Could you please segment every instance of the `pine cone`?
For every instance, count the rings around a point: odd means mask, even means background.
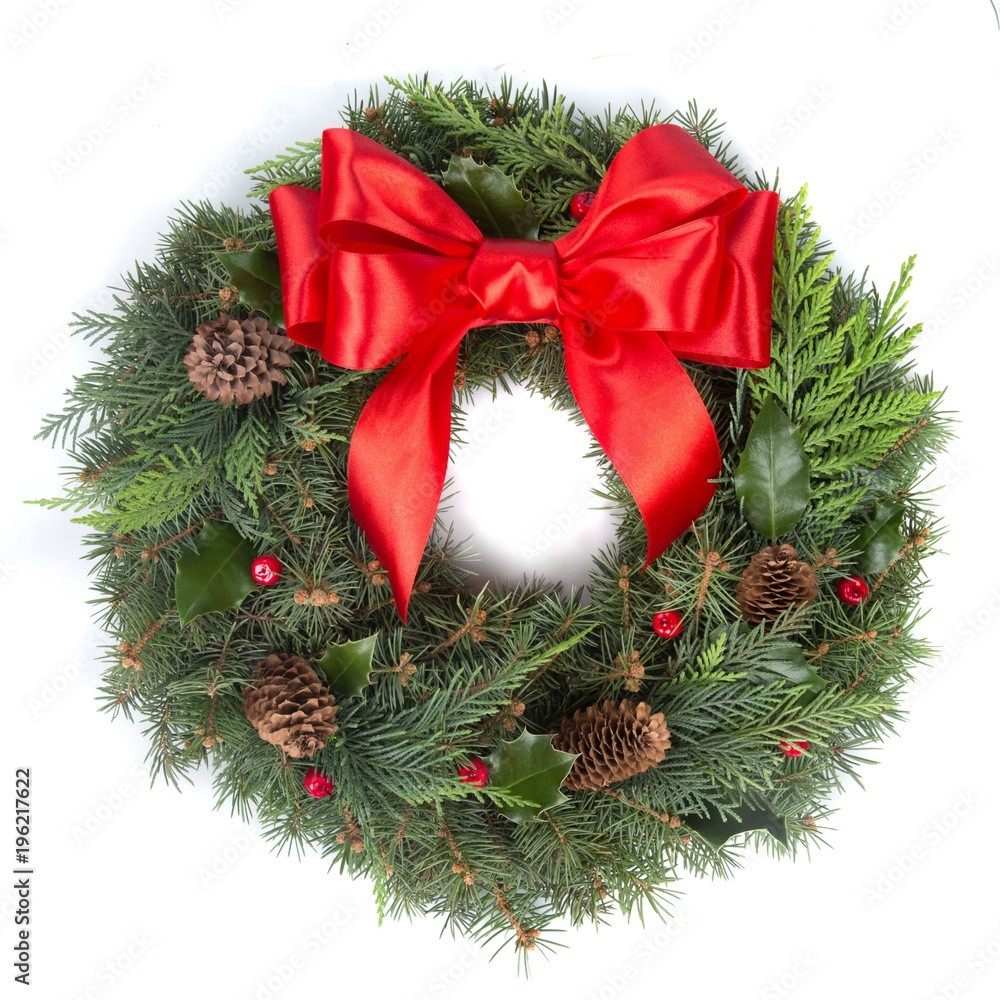
[[[216,319],[199,326],[184,361],[190,381],[207,397],[225,405],[234,402],[241,405],[271,394],[274,384],[286,385],[288,379],[282,369],[291,366],[290,352],[297,346],[261,316],[252,315],[240,323],[224,311]]]
[[[338,727],[333,724],[338,709],[333,697],[310,664],[299,656],[276,652],[256,666],[244,695],[244,709],[247,718],[256,729],[262,739],[282,748],[290,757],[298,759],[311,756],[324,746]]]
[[[599,705],[592,705],[564,718],[552,744],[555,748],[579,755],[563,785],[570,790],[599,789],[613,782],[619,782],[644,771],[662,761],[671,742],[663,713],[651,714],[650,706],[641,702],[637,705],[623,699],[617,707],[612,700],[607,700]]]
[[[817,596],[817,578],[810,563],[798,560],[796,550],[791,545],[783,544],[777,547],[769,546],[756,553],[751,559],[735,589],[735,595],[743,618],[754,625],[775,620],[782,611],[811,603]]]

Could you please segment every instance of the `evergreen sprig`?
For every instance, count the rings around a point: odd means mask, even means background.
[[[941,529],[918,484],[950,432],[929,380],[914,374],[908,355],[918,329],[902,316],[913,260],[882,299],[865,278],[838,273],[801,192],[781,203],[775,258],[773,363],[761,372],[687,365],[716,422],[725,459],[719,490],[694,527],[644,572],[645,534],[633,501],[606,461],[602,494],[620,516],[617,543],[595,555],[588,600],[543,581],[473,594],[456,558],[462,550],[443,529],[430,542],[405,628],[394,611],[385,577],[348,512],[345,463],[352,426],[378,375],[337,370],[311,351],[296,354],[287,387],[245,407],[222,407],[197,394],[181,364],[195,328],[222,308],[230,279],[215,254],[231,246],[275,246],[267,211],[184,204],[171,220],[155,260],[126,277],[111,312],[78,315],[77,333],[104,346],[104,360],[77,378],[62,413],[49,419],[40,435],[67,447],[73,471],[66,492],[46,504],[82,515],[100,621],[112,635],[101,695],[107,711],[145,720],[152,772],[178,785],[203,765],[213,770],[218,798],[241,817],[258,816],[266,836],[289,850],[317,849],[345,872],[371,877],[383,915],[430,913],[483,941],[513,941],[519,954],[553,947],[558,924],[601,921],[613,906],[629,914],[666,913],[681,873],[727,875],[739,859],[739,840],[717,852],[684,819],[768,807],[788,823],[788,854],[811,847],[829,823],[831,794],[861,773],[862,752],[893,730],[907,673],[930,652],[915,632],[925,556],[935,550]],[[533,197],[547,239],[569,229],[568,203],[575,191],[596,185],[615,154],[634,132],[660,120],[675,120],[737,172],[719,120],[693,106],[662,118],[653,107],[586,115],[554,90],[422,80],[395,81],[347,104],[344,121],[438,177],[453,152],[467,152],[510,173]],[[554,732],[563,716],[601,699],[642,698],[666,715],[674,743],[662,764],[614,788],[576,793],[532,823],[515,825],[497,812],[503,792],[462,785],[455,771],[519,731]],[[797,425],[812,467],[812,497],[805,515],[786,539],[815,564],[820,597],[805,611],[753,630],[741,625],[733,591],[743,567],[763,544],[740,515],[731,477],[757,409],[773,396]],[[242,712],[242,690],[254,664],[276,650],[318,659],[329,644],[379,633],[372,684],[362,697],[341,699],[337,735],[311,762],[292,761],[259,739]],[[241,608],[181,626],[173,601],[174,565],[203,524],[218,518],[282,561],[286,572],[279,585],[253,593]],[[521,382],[580,419],[566,384],[561,344],[542,328],[505,325],[473,331],[463,343],[455,422],[475,390]],[[887,499],[905,507],[905,545],[861,607],[848,610],[834,595],[835,580],[854,571],[858,527]],[[320,144],[303,141],[255,170],[258,198],[281,183],[318,185]],[[761,665],[792,642],[826,683],[818,695],[767,672]],[[687,626],[668,644],[649,631],[650,616],[668,606],[683,612]],[[316,802],[302,791],[306,763],[333,778],[335,794]],[[778,748],[789,735],[810,742],[810,752],[791,761]],[[752,833],[744,841],[786,854],[768,835]]]

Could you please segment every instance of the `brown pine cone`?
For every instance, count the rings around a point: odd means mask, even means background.
[[[274,384],[287,385],[287,377],[282,369],[291,366],[290,354],[297,346],[261,316],[252,315],[240,323],[224,311],[217,318],[199,326],[184,361],[190,381],[208,398],[225,405],[234,402],[241,405],[271,394]]]
[[[651,714],[650,706],[641,702],[637,705],[626,699],[616,706],[611,699],[578,711],[562,720],[559,733],[554,736],[552,744],[556,749],[580,755],[563,784],[569,790],[599,789],[611,783],[623,781],[652,767],[662,761],[671,742],[663,713]]]
[[[735,595],[742,617],[753,625],[774,621],[783,611],[796,606],[804,606],[814,601],[818,593],[816,576],[811,564],[798,560],[796,550],[790,544],[765,547],[752,557],[735,589]]]
[[[246,716],[263,740],[280,747],[292,758],[310,757],[318,750],[325,746],[330,736],[338,730],[334,722],[338,708],[333,697],[311,665],[301,657],[284,653],[274,653],[257,665],[244,692],[244,708]]]

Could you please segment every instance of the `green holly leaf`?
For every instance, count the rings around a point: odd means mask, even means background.
[[[248,250],[217,252],[216,256],[227,269],[232,283],[253,310],[265,314],[274,326],[284,326],[280,272],[277,253],[258,246]]]
[[[175,595],[181,625],[185,626],[202,615],[237,608],[256,587],[250,572],[255,550],[231,525],[207,522],[195,538],[195,551],[186,551],[176,562]]]
[[[524,729],[515,741],[502,741],[497,749],[484,761],[489,772],[489,788],[500,788],[534,805],[531,806],[510,804],[498,805],[499,811],[513,821],[520,823],[536,818],[539,813],[567,800],[560,788],[578,756],[554,749],[551,744],[552,735],[531,735]]]
[[[874,576],[882,573],[897,559],[904,544],[904,538],[901,531],[906,509],[897,504],[885,503],[878,506],[873,521],[861,529],[853,546],[861,551],[858,567],[862,574]]]
[[[809,689],[810,701],[825,687],[826,682],[806,660],[804,650],[794,642],[774,642],[765,646],[756,662],[756,669],[749,671],[747,677],[753,681],[760,682],[773,679],[773,675],[779,675],[786,678],[792,685],[807,685]]]
[[[316,662],[323,669],[329,686],[335,693],[346,696],[358,696],[371,681],[372,664],[378,633],[362,639],[329,646],[323,657]]]
[[[806,509],[810,494],[808,461],[798,431],[774,399],[769,397],[756,416],[735,474],[735,488],[746,520],[759,534],[775,539],[790,530],[798,521]]]
[[[538,239],[539,221],[530,198],[517,187],[512,177],[496,167],[478,162],[471,156],[461,157],[453,154],[447,168],[442,175],[443,186],[448,193],[473,220],[485,236],[530,239]]]
[[[770,809],[743,810],[739,818],[725,817],[713,809],[706,818],[693,816],[684,819],[685,824],[699,836],[717,853],[734,837],[743,833],[760,830],[768,833],[784,846],[788,847],[788,839],[786,818],[777,815]]]

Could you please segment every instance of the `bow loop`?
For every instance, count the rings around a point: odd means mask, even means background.
[[[333,128],[324,130],[322,144],[322,181],[319,221],[323,239],[340,244],[363,235],[374,251],[396,247],[419,248],[445,256],[469,256],[482,237],[478,227],[446,193],[415,166],[379,144],[347,129]]]
[[[758,198],[761,193],[749,195],[745,187],[706,150],[679,126],[667,124],[644,129],[630,139],[609,166],[588,212],[580,224],[558,241],[560,257],[563,261],[582,260],[619,255],[635,245],[699,219],[724,216],[735,211],[749,197]]]
[[[468,266],[467,279],[469,290],[481,309],[480,325],[504,322],[557,322],[559,317],[559,275],[556,245],[549,241],[485,238]]]

